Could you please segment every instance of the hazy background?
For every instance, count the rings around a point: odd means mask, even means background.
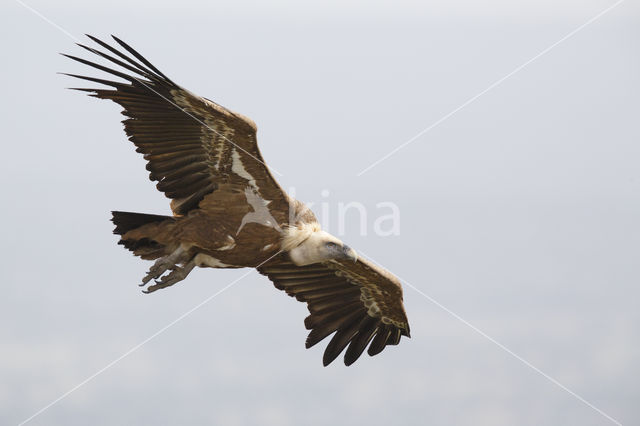
[[[118,34],[181,85],[251,117],[258,123],[260,146],[268,163],[284,175],[278,179],[304,201],[361,202],[375,215],[375,203],[391,200],[401,208],[401,233],[395,237],[360,236],[355,213],[343,239],[429,295],[622,423],[640,424],[640,310],[640,124],[640,8],[628,0],[360,178],[355,174],[612,4],[608,1],[568,1],[326,2],[319,4],[181,1],[169,4],[115,0],[97,3],[31,0],[27,3],[75,36]],[[143,295],[136,286],[149,265],[117,246],[109,218],[111,209],[167,214],[168,202],[147,178],[144,163],[122,131],[118,106],[63,89],[81,84],[55,72],[101,74],[59,56],[58,52],[86,55],[70,38],[13,0],[1,4],[0,46],[2,53],[2,165],[0,341],[0,423],[16,425],[244,273],[240,271],[195,270],[185,282],[152,295]],[[605,425],[613,423],[517,360],[406,285],[405,300],[413,337],[371,359],[366,354],[353,366],[345,369],[341,359],[324,369],[320,360],[326,343],[304,350],[306,307],[274,289],[266,279],[253,273],[28,423],[35,425],[179,424],[344,425]]]

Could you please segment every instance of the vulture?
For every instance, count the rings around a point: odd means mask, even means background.
[[[345,350],[344,363],[351,366],[366,349],[370,356],[378,354],[388,345],[398,345],[402,336],[411,337],[400,281],[384,269],[360,257],[338,238],[322,230],[312,211],[281,188],[266,165],[257,144],[257,127],[252,120],[193,93],[175,83],[125,42],[112,35],[115,43],[109,44],[93,36],[87,36],[100,47],[79,46],[100,57],[107,66],[71,55],[64,56],[110,75],[107,79],[74,74],[63,74],[97,84],[99,88],[74,88],[95,97],[114,101],[123,108],[125,132],[139,153],[143,154],[150,179],[170,200],[172,216],[118,211],[111,212],[116,234],[120,236],[119,244],[143,259],[155,261],[142,281],[146,293],[168,287],[186,278],[195,267],[224,268],[254,268],[272,281],[276,288],[306,304],[310,313],[303,322],[309,331],[306,341],[307,349],[332,335],[323,355],[323,365],[328,365]]]

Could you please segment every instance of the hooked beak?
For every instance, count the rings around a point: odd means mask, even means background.
[[[344,244],[343,248],[343,252],[346,258],[352,260],[353,260],[354,264],[358,260],[358,256],[355,250]]]

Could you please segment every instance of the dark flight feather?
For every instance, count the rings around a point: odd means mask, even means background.
[[[379,354],[388,344],[395,344],[401,335],[408,335],[409,329],[401,302],[402,297],[399,283],[385,271],[371,264],[360,260],[355,264],[341,264],[337,262],[330,262],[305,266],[296,266],[285,257],[281,257],[268,264],[258,268],[261,273],[269,277],[276,287],[299,300],[307,303],[310,314],[304,321],[305,327],[310,330],[305,347],[310,348],[330,335],[336,333],[324,351],[323,362],[326,366],[348,347],[344,360],[346,365],[350,365],[357,360],[369,344],[369,355]],[[366,294],[379,304],[380,311],[371,311],[365,306],[364,301]],[[355,267],[357,273],[353,279],[346,276],[344,272]],[[383,315],[387,318],[396,321],[398,325],[382,323]],[[392,295],[395,299],[385,300],[383,294]],[[376,293],[374,289],[383,288],[383,292]],[[385,306],[390,300],[394,305]]]

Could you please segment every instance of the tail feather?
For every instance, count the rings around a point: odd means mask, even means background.
[[[123,235],[130,231],[147,224],[168,221],[175,221],[174,217],[168,216],[128,212],[112,211],[112,221],[116,226],[113,232],[118,235]],[[138,239],[121,239],[118,243],[134,253],[136,255],[149,260],[161,257],[165,254],[165,246],[150,238],[142,238]]]
[[[168,216],[129,212],[112,211],[112,217],[111,221],[117,226],[114,230],[114,234],[123,235],[127,232],[149,223],[159,222],[167,220],[175,220],[172,216]]]

